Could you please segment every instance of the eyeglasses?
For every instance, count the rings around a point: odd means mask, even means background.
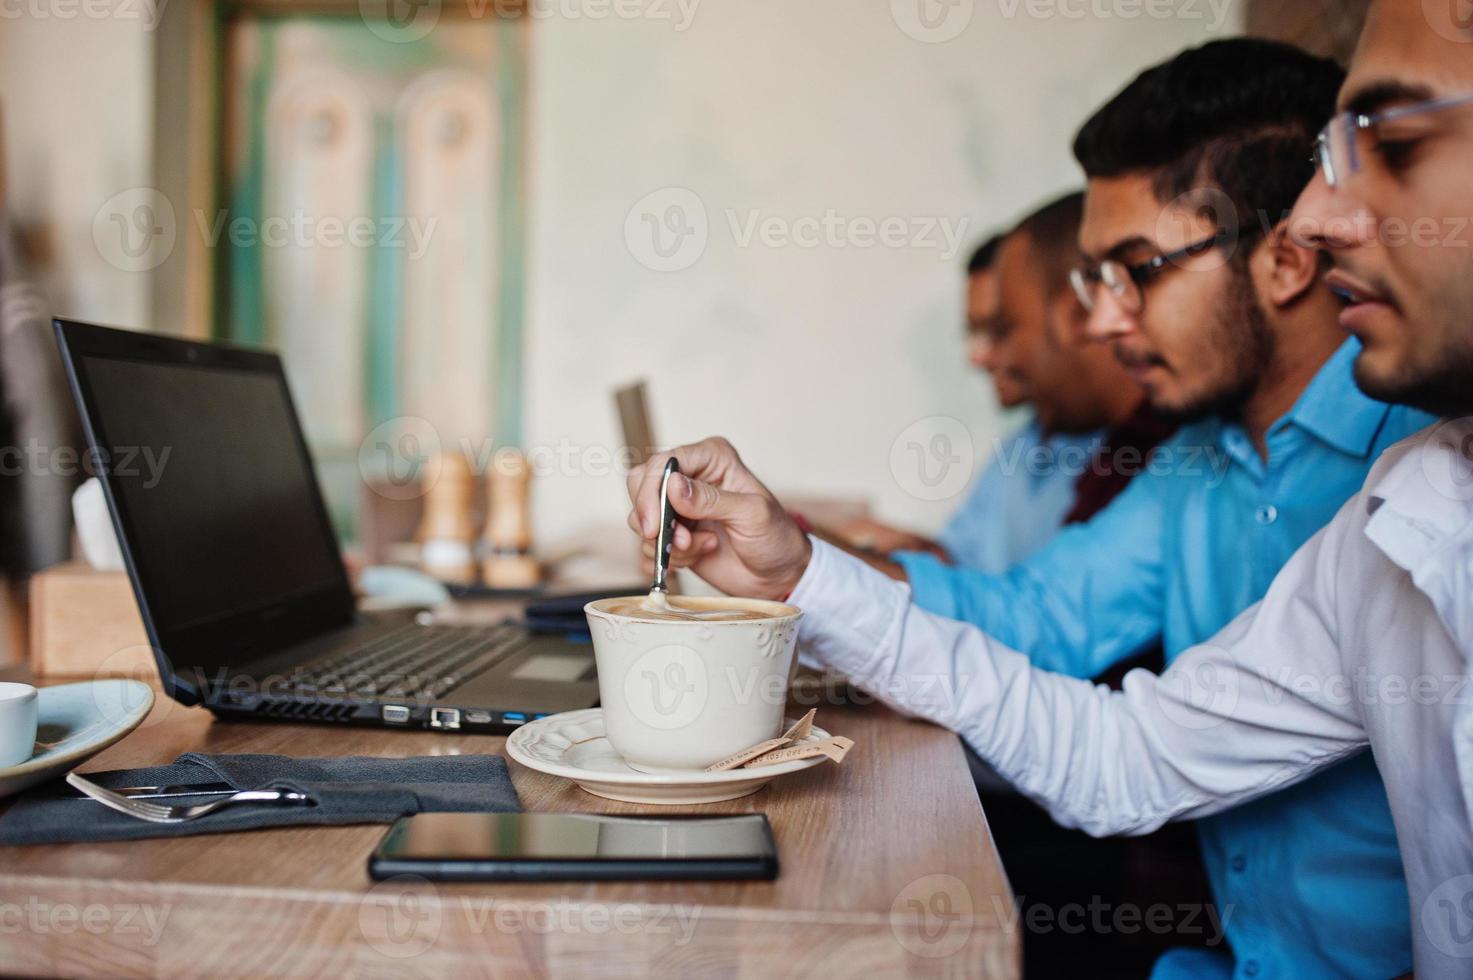
[[[1396,107],[1370,114],[1347,112],[1335,116],[1317,137],[1314,162],[1323,173],[1328,187],[1340,186],[1346,178],[1361,171],[1365,159],[1385,137],[1379,128],[1386,124],[1412,117],[1473,104],[1473,92],[1460,95],[1441,98]]]
[[[1076,267],[1070,274],[1070,282],[1080,302],[1087,312],[1094,312],[1098,288],[1102,284],[1109,289],[1118,304],[1129,314],[1139,314],[1145,306],[1144,288],[1156,279],[1167,267],[1236,241],[1237,235],[1225,232],[1220,233],[1171,252],[1159,255],[1140,263],[1128,264],[1111,258],[1095,266]]]

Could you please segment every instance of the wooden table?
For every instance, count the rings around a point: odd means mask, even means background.
[[[526,810],[624,813],[765,812],[773,825],[783,871],[774,883],[436,884],[415,880],[370,881],[365,866],[383,826],[301,828],[130,842],[0,848],[0,971],[33,974],[132,976],[682,976],[1017,976],[1021,946],[1007,886],[957,737],[928,724],[906,720],[879,705],[819,705],[818,722],[858,743],[841,767],[830,764],[787,777],[745,799],[701,807],[642,807],[597,799],[566,782],[509,764]],[[83,771],[154,765],[185,752],[403,756],[503,751],[503,737],[315,726],[215,722],[208,713],[160,699],[143,727],[84,766]]]

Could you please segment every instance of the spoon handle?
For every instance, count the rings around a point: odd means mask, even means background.
[[[677,515],[670,500],[669,486],[672,475],[680,471],[677,460],[672,456],[667,463],[662,476],[660,491],[661,522],[656,543],[653,591],[663,593],[668,592],[667,577]]]

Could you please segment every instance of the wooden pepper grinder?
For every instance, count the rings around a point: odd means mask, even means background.
[[[476,532],[472,516],[473,476],[469,462],[461,452],[446,452],[438,455],[427,472],[439,474],[426,493],[423,517],[418,535],[421,545],[421,568],[428,574],[443,581],[466,584],[473,583],[476,577],[474,547]]]
[[[519,449],[505,448],[496,452],[488,477],[488,516],[482,542],[482,578],[487,586],[502,589],[531,589],[541,581],[541,568],[531,553],[530,488],[531,470],[526,457]]]

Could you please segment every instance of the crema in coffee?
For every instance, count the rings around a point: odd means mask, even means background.
[[[599,608],[611,614],[636,618],[661,621],[744,621],[774,618],[778,614],[769,609],[758,608],[755,604],[746,608],[729,600],[706,597],[669,597],[662,593],[648,595],[607,600],[599,604]]]

